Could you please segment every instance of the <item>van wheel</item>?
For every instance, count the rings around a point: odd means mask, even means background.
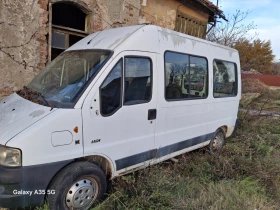
[[[213,154],[219,152],[223,146],[225,141],[225,135],[223,130],[219,128],[214,134],[212,140],[210,141],[209,148],[211,154]]]
[[[54,192],[54,194],[49,194],[47,200],[50,209],[55,210],[69,209],[74,210],[87,210],[94,204],[100,200],[106,191],[107,184],[106,177],[102,170],[96,165],[92,163],[88,162],[76,162],[66,167],[60,172],[59,172],[51,183],[49,188],[48,188],[50,192]]]

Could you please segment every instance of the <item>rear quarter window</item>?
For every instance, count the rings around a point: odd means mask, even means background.
[[[214,98],[231,97],[233,97],[237,96],[238,89],[237,70],[237,66],[235,63],[221,60],[215,59],[213,63],[213,94]]]

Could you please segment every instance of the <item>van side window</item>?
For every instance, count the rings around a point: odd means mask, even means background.
[[[167,100],[177,100],[198,98],[206,98],[208,95],[208,66],[207,59],[205,58],[179,53],[171,52],[165,52],[165,81],[166,85],[165,90],[165,96]]]
[[[230,62],[218,60],[214,60],[213,65],[213,76],[214,80],[213,87],[213,93],[215,98],[222,97],[229,97],[236,96],[238,87],[237,84],[237,71],[236,64]]]
[[[151,73],[152,75],[151,61],[149,58],[139,57],[125,57],[125,71],[124,98],[124,105],[130,105],[144,103],[148,102],[151,100],[152,92],[152,80]]]
[[[186,78],[184,86],[185,86],[185,89],[189,88],[189,97],[192,98],[204,98],[208,96],[208,87],[207,89],[208,81],[208,64],[206,59],[200,57],[190,56],[190,58],[189,77],[187,74]]]
[[[122,75],[123,63],[123,59],[121,59],[115,66],[109,74],[103,83],[100,88],[101,108],[101,114],[104,116],[113,114],[116,111],[121,107],[121,102],[122,82]]]

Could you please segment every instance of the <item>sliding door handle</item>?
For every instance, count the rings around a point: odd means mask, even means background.
[[[157,115],[157,110],[155,109],[152,109],[148,110],[148,120],[152,120],[156,119]]]

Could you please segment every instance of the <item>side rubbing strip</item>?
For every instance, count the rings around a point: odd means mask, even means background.
[[[118,170],[134,165],[144,162],[148,160],[150,160],[156,157],[156,154],[157,150],[155,149],[153,150],[151,150],[141,153],[127,157],[117,160],[116,159],[116,164],[117,170]]]
[[[186,140],[170,145],[158,149],[150,150],[145,152],[130,156],[117,160],[116,159],[116,164],[117,170],[119,170],[138,164],[155,158],[159,158],[178,151],[200,144],[207,141],[211,139],[214,133],[210,133],[210,134],[203,135],[201,136]]]
[[[167,155],[181,150],[186,148],[194,146],[201,143],[206,142],[206,141],[211,139],[214,133],[210,133],[212,134],[209,134],[197,137],[187,140],[183,141],[170,145],[160,148],[157,150],[157,154],[156,158],[159,158]]]

